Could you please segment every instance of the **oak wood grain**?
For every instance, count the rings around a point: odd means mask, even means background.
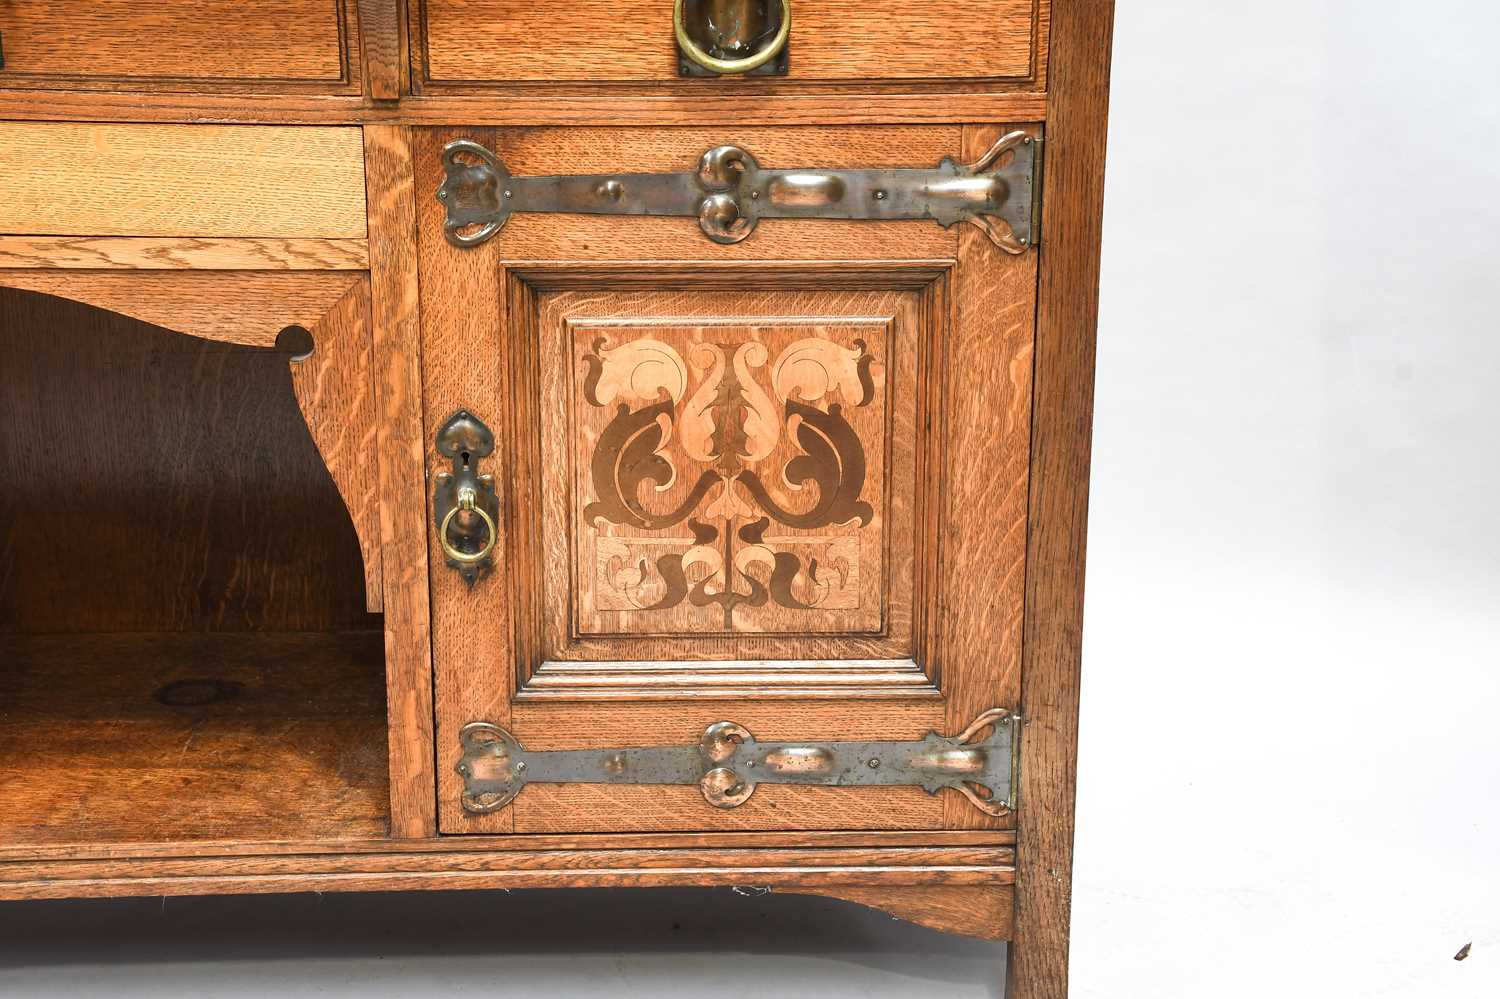
[[[346,128],[132,125],[0,122],[0,176],[5,176],[6,196],[0,203],[0,232],[31,235],[363,238],[366,234],[363,163],[358,129]]]
[[[512,805],[516,832],[688,831],[742,829],[925,829],[941,825],[944,797],[957,792],[944,791],[935,797],[915,787],[863,788],[760,786],[747,802],[731,811],[709,808],[697,786],[659,787],[616,785],[530,785]],[[798,701],[729,700],[702,703],[686,697],[673,703],[551,703],[519,702],[512,706],[512,730],[525,747],[537,749],[609,748],[614,746],[695,744],[709,725],[722,720],[736,721],[762,740],[859,739],[919,739],[942,725],[942,702],[854,700]],[[483,817],[468,824],[483,826]]]
[[[749,850],[765,847],[814,849],[859,847],[881,849],[896,847],[1013,847],[1016,835],[1010,830],[949,831],[945,830],[887,831],[881,830],[779,832],[771,831],[646,834],[596,834],[469,836],[403,839],[258,841],[247,839],[182,843],[93,843],[50,845],[0,846],[0,861],[122,860],[167,857],[314,856],[336,854],[391,854],[526,850],[545,851],[600,850],[713,849]],[[1000,863],[1011,863],[1014,849],[995,851]]]
[[[0,269],[0,287],[21,289],[73,300],[206,340],[262,347],[274,346],[280,333],[290,325],[311,329],[363,276],[347,272],[211,272],[207,271],[139,272],[99,270]]]
[[[304,836],[366,838],[387,832],[387,802],[381,648],[378,632],[320,634],[0,636],[0,704],[0,840],[10,845]]]
[[[695,170],[703,151],[726,143],[742,146],[765,168],[933,167],[958,150],[961,138],[959,127],[804,128],[716,127],[632,129],[576,128],[498,129],[493,148],[514,176],[601,172],[601,151],[609,150],[609,172],[670,172]],[[777,259],[851,261],[889,259],[953,259],[958,236],[934,223],[788,219],[764,219],[750,238],[732,245],[709,244],[692,218],[516,214],[488,245],[508,263],[534,261],[602,261],[643,260],[721,262]],[[432,200],[427,215],[441,219],[440,206]],[[453,133],[455,137],[472,137],[468,130]]]
[[[0,632],[303,630],[368,627],[359,540],[347,509],[298,409],[286,352],[201,341],[70,300],[0,288],[0,599]],[[329,349],[326,376],[338,380],[359,358]],[[325,417],[352,400],[345,391],[325,393],[311,408]],[[58,557],[60,543],[76,557]],[[198,294],[214,294],[211,281]]]
[[[431,444],[440,427],[461,408],[485,422],[496,435],[495,453],[478,465],[481,472],[493,473],[501,504],[495,552],[511,552],[516,516],[512,471],[518,459],[507,420],[507,382],[524,374],[513,358],[518,345],[501,334],[505,311],[495,242],[469,252],[450,246],[442,236],[440,206],[433,195],[443,180],[439,158],[443,144],[464,135],[493,143],[493,133],[486,130],[419,130],[414,143],[420,276],[423,297],[422,334],[424,409],[424,462],[428,481],[451,465]],[[504,726],[510,721],[510,698],[516,686],[515,632],[512,606],[502,574],[516,571],[507,560],[471,588],[445,562],[439,546],[429,543],[435,688],[438,825],[440,832],[476,831],[502,833],[513,831],[513,812],[496,812],[474,826],[458,804],[463,784],[454,769],[459,752],[458,731],[467,722],[484,717]]]
[[[909,659],[822,659],[818,660],[721,660],[545,662],[531,672],[516,694],[518,700],[654,700],[690,696],[699,699],[733,699],[752,691],[757,698],[789,699],[827,697],[896,698],[938,697],[942,695],[919,664]]]
[[[1067,995],[1079,684],[1105,146],[1113,0],[1058,0],[1052,14],[1049,107],[1035,366],[1021,711],[1024,715],[1019,790],[1019,868],[1015,942],[1009,953],[1008,994],[1014,999],[1058,999]]]
[[[797,891],[867,887],[991,887],[1008,885],[1013,876],[1008,851],[886,849],[866,851],[797,849],[780,851],[679,850],[606,852],[555,851],[538,853],[519,851],[303,857],[198,857],[172,861],[85,861],[62,865],[0,864],[0,898],[47,898],[349,890],[401,890],[563,887],[762,886]]]
[[[354,285],[310,331],[315,346],[311,355],[291,362],[292,387],[307,428],[348,509],[363,555],[366,609],[379,614],[383,605],[376,440],[378,426],[372,381],[370,291],[368,278]]]
[[[1009,940],[1013,929],[1014,889],[1009,884],[961,886],[904,886],[899,888],[863,885],[826,887],[815,891],[795,892],[845,900],[881,910],[897,918],[944,932],[990,940]]]
[[[640,265],[625,284],[614,285],[602,274],[582,290],[539,290],[534,314],[518,317],[535,325],[536,335],[513,340],[539,342],[539,355],[522,363],[541,372],[537,390],[516,401],[524,432],[541,442],[540,473],[535,481],[542,501],[540,532],[544,629],[537,645],[558,674],[568,661],[625,661],[798,659],[815,672],[823,660],[869,659],[910,660],[913,573],[916,407],[919,344],[938,335],[917,323],[919,291],[848,287],[829,276],[810,288],[763,270],[740,272],[742,281],[776,284],[775,291],[671,285],[677,271],[658,272]],[[628,550],[624,563],[675,549],[658,542],[672,531],[645,532],[616,527],[600,540],[583,515],[595,498],[589,472],[593,444],[615,409],[589,405],[582,385],[588,353],[596,342],[617,347],[643,338],[676,346],[683,377],[682,419],[662,450],[676,461],[676,483],[651,498],[652,509],[672,508],[690,494],[702,471],[676,443],[714,415],[691,416],[706,383],[696,373],[694,345],[711,350],[751,341],[766,348],[764,380],[791,345],[821,339],[870,351],[872,398],[866,407],[848,399],[840,408],[864,451],[864,498],[872,503],[869,523],[810,530],[809,537],[840,537],[839,562],[822,552],[831,587],[841,571],[852,584],[847,594],[835,594],[829,609],[792,610],[770,600],[761,608],[737,607],[726,631],[722,607],[698,608],[685,599],[662,611],[638,611],[611,585],[594,546],[628,546],[630,536],[646,537],[648,544]],[[793,509],[807,506],[807,498],[782,485],[779,470],[799,453],[781,428],[779,414],[767,412],[765,435],[774,426],[777,443],[767,456],[760,476],[783,505]],[[795,528],[767,528],[768,544],[816,558],[820,549],[796,549]],[[693,514],[702,522],[717,522],[721,538],[733,532],[708,512],[729,504],[715,500]],[[741,523],[763,515],[743,506]],[[639,287],[656,273],[663,288]],[[747,576],[730,576],[741,591]],[[747,392],[757,383],[747,368]],[[693,536],[680,524],[676,536]]]
[[[970,258],[971,283],[957,283],[962,235],[930,224],[797,220],[730,247],[715,246],[678,219],[516,216],[496,239],[472,251],[451,247],[441,237],[442,207],[425,198],[419,204],[423,292],[433,291],[433,306],[424,310],[424,348],[429,434],[458,407],[499,414],[501,449],[493,461],[505,498],[500,560],[495,574],[470,589],[433,560],[437,683],[440,829],[478,833],[631,830],[910,828],[943,824],[944,801],[913,789],[764,788],[739,810],[709,812],[696,788],[535,786],[502,812],[475,817],[458,808],[457,731],[466,722],[485,718],[511,728],[526,744],[575,749],[610,732],[609,745],[659,744],[668,732],[690,741],[722,717],[795,732],[794,738],[919,738],[931,729],[960,731],[974,716],[953,724],[939,700],[883,701],[831,696],[826,701],[696,704],[689,691],[661,691],[659,703],[513,700],[527,666],[560,649],[559,637],[529,638],[545,611],[533,594],[569,590],[566,527],[549,533],[535,514],[537,490],[560,466],[554,442],[567,434],[524,416],[541,399],[557,401],[571,392],[556,382],[558,363],[524,349],[553,329],[600,315],[639,325],[653,315],[737,314],[753,301],[767,315],[823,315],[894,315],[902,309],[866,291],[905,287],[924,291],[911,320],[930,372],[965,363],[973,372],[952,389],[979,395],[946,417],[924,416],[920,444],[913,429],[902,430],[903,448],[923,450],[930,480],[955,445],[1004,448],[1005,496],[1023,498],[1027,411],[1012,387],[987,384],[998,371],[1013,380],[1026,364],[1033,285],[1028,261],[990,297],[990,257]],[[716,136],[709,130],[445,130],[421,133],[418,190],[436,190],[440,146],[453,137],[491,143],[515,174],[594,170],[599,148],[611,148],[617,170],[680,170],[712,141],[737,141],[766,163],[831,166],[928,165],[963,151],[956,128],[746,129]],[[976,587],[990,581],[994,564],[1017,567],[1024,550],[1024,500],[996,513],[977,486],[973,503],[939,506],[934,493],[921,500],[929,518],[959,518],[942,530],[974,533],[970,556]],[[1019,608],[1013,620],[986,617],[969,624],[970,666],[947,679],[956,688],[978,685],[964,700],[993,708],[993,647],[1019,626]],[[935,559],[911,557],[910,565],[939,577],[922,594],[953,584]],[[957,316],[968,316],[962,356],[942,352]],[[770,658],[797,658],[802,637],[767,643]],[[545,567],[565,574],[543,588],[526,584]],[[892,365],[886,372],[922,384],[915,366]],[[932,385],[920,390],[928,408],[946,404]],[[934,647],[903,639],[900,657]],[[965,313],[948,302],[958,293],[974,296]],[[923,605],[919,617],[935,630],[940,615]],[[934,546],[940,533],[909,531]],[[429,476],[444,470],[436,456],[429,458]]]
[[[365,270],[368,266],[368,247],[366,239],[167,237],[0,236],[0,268],[167,270],[288,270],[292,271]]]
[[[406,30],[402,12],[401,0],[357,0],[360,30],[361,49],[364,59],[366,90],[370,97],[379,101],[397,101],[406,88],[408,62],[406,58]]]
[[[140,725],[139,755],[99,753],[99,775],[162,807],[160,820],[106,806],[98,840],[80,843],[81,813],[27,767],[0,787],[41,804],[10,818],[28,829],[14,842],[0,829],[0,897],[368,888],[767,883],[861,901],[942,929],[1004,935],[1014,857],[961,851],[1020,838],[1010,990],[1017,997],[1065,995],[1078,667],[1110,1],[1016,0],[931,7],[906,0],[802,4],[795,19],[790,78],[679,81],[662,3],[354,0],[271,0],[279,19],[219,0],[150,8],[137,0],[102,0],[83,12],[57,0],[0,3],[8,66],[0,74],[1,176],[0,285],[70,297],[123,315],[0,289],[0,326],[68,329],[34,357],[24,339],[9,352],[0,414],[16,417],[0,515],[0,631],[84,627],[329,628],[366,620],[352,566],[365,554],[367,603],[386,606],[389,790],[362,764],[318,785],[343,724],[361,746],[384,728],[377,697],[309,737],[298,709],[269,696],[204,745],[135,707],[127,687],[174,663],[241,669],[315,713],[356,695],[278,672],[257,652],[159,652],[181,637],[99,639],[97,660],[129,664],[97,682],[60,670],[64,683],[97,687],[97,716],[50,720],[91,747]],[[543,389],[526,352],[546,303],[608,291],[598,269],[685,270],[709,300],[754,268],[782,264],[765,297],[795,304],[797,281],[851,282],[880,261],[908,274],[898,298],[919,297],[917,326],[941,332],[922,360],[950,373],[917,404],[938,428],[917,433],[915,568],[909,670],[932,669],[946,700],[738,699],[752,672],[698,705],[664,681],[645,699],[615,702],[584,673],[555,673],[565,701],[528,701],[535,604],[492,575],[470,592],[427,551],[430,436],[455,407],[468,405],[502,433],[494,468],[506,497],[501,573],[527,578],[547,557],[524,538],[526,489],[548,467],[532,427],[514,420],[515,400]],[[972,233],[920,223],[767,222],[743,245],[706,247],[691,220],[517,217],[489,247],[456,252],[437,235],[434,159],[443,139],[465,136],[492,144],[516,173],[689,169],[707,146],[736,141],[769,166],[933,165],[944,155],[978,153],[1003,122],[1043,122],[1048,136],[1047,241],[1040,255],[1003,259]],[[457,809],[454,726],[476,716],[506,723],[536,746],[623,745],[691,736],[724,713],[765,737],[905,737],[960,728],[981,709],[1018,701],[1026,716],[1019,816],[991,824],[955,795],[764,787],[738,812],[713,813],[692,788],[530,787],[507,812],[476,820]],[[125,487],[126,587],[99,588],[65,621],[69,591],[28,570],[42,557],[11,543],[60,491],[81,482],[84,502],[67,522],[98,523],[103,489]],[[274,477],[277,501],[231,545],[207,531],[160,556],[153,526],[196,524],[180,510],[181,467],[201,456],[215,524]],[[221,747],[286,735],[243,792],[182,821],[162,787],[222,772]],[[300,435],[282,358],[234,346],[270,346],[285,325],[307,326],[321,349],[291,372],[318,455]],[[83,397],[81,427],[98,441],[79,467],[54,463],[55,433]],[[276,768],[342,800],[317,815],[269,784]],[[82,362],[153,359],[131,386]],[[289,638],[295,660],[319,664],[326,635]],[[571,290],[512,276],[541,270],[578,277]],[[62,6],[78,31],[66,39],[46,25]],[[210,567],[200,579],[173,568],[207,553]],[[461,35],[477,23],[501,42],[476,46]],[[365,651],[328,671],[377,669]],[[9,697],[0,699],[0,749],[10,737]],[[149,758],[159,748],[181,749],[176,770]],[[216,342],[171,338],[124,315]],[[438,651],[436,723],[429,628]],[[369,451],[374,427],[378,466],[348,459]],[[375,512],[385,564],[372,555]],[[227,429],[241,453],[216,451]],[[306,564],[276,554],[299,545]]]
[[[647,0],[546,0],[524,5],[495,0],[418,0],[410,5],[425,81],[507,83],[531,81],[676,81],[678,60],[672,22],[672,4]],[[788,81],[1030,77],[1037,14],[1032,0],[957,0],[937,6],[915,0],[820,0],[793,5]],[[698,82],[700,87],[726,90],[743,83],[758,83],[765,78],[731,77]]]
[[[1011,880],[1006,868],[1013,852],[1007,849],[954,847],[932,848],[826,848],[814,854],[806,848],[760,848],[750,849],[566,850],[548,851],[431,851],[222,858],[222,865],[239,875],[257,872],[288,874],[436,873],[508,870],[559,873],[629,867],[645,871],[686,867],[717,867],[725,870],[805,866],[814,855],[819,868],[854,868],[880,865],[888,869],[991,870],[997,884]],[[204,865],[190,858],[138,858],[122,860],[76,860],[18,861],[0,864],[0,882],[67,878],[86,871],[91,878],[168,877],[201,871]]]
[[[357,91],[358,59],[350,54],[353,22],[345,0],[262,0],[250,4],[233,0],[180,0],[167,4],[143,0],[90,0],[85,5],[65,0],[10,0],[0,7],[0,30],[5,46],[5,66],[0,72],[0,87],[111,89],[316,89],[328,92]]]
[[[411,134],[401,126],[368,126],[364,135],[369,187],[371,256],[370,274],[380,510],[380,533],[383,561],[392,835],[398,837],[432,836],[436,831],[433,759],[433,679],[428,588],[424,465],[425,439],[422,424],[422,347],[420,337]]]
[[[597,92],[552,94],[517,88],[502,93],[425,95],[403,99],[398,105],[368,105],[357,97],[266,95],[253,99],[211,94],[155,93],[144,99],[141,94],[26,90],[0,91],[0,118],[21,121],[97,121],[161,123],[328,125],[387,124],[446,126],[547,125],[690,126],[948,124],[975,121],[1036,121],[1045,118],[1046,95],[1029,83],[965,89],[959,83],[933,87],[911,82],[894,85],[868,85],[836,92],[750,93],[737,86],[732,93]]]
[[[990,707],[1013,708],[1019,701],[1027,522],[1027,491],[1031,414],[1031,376],[1037,258],[1033,252],[1014,256],[999,251],[977,227],[963,226],[959,234],[959,263],[954,275],[952,331],[943,343],[944,359],[939,366],[949,374],[944,405],[945,428],[941,446],[943,509],[939,550],[938,676],[947,697],[947,725],[956,732]],[[946,804],[945,823],[955,828],[1011,825],[1013,816],[984,817],[962,800]],[[973,162],[1007,129],[998,126],[964,129],[963,160]]]

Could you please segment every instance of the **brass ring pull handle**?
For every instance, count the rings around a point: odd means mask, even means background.
[[[490,515],[476,503],[477,493],[472,489],[460,489],[458,497],[458,502],[443,518],[439,530],[439,541],[445,555],[449,560],[464,565],[475,565],[487,561],[493,550],[497,536],[496,524]],[[474,552],[462,552],[449,539],[449,529],[458,514],[463,511],[476,513],[486,527],[486,538],[480,549]]]
[[[726,75],[749,73],[774,60],[787,45],[790,33],[791,19],[790,0],[780,0],[781,12],[780,25],[774,36],[760,49],[749,56],[736,59],[723,59],[713,56],[694,40],[685,23],[684,10],[685,0],[675,0],[674,13],[674,29],[677,43],[684,56],[698,65],[714,73]]]
[[[451,469],[436,474],[433,500],[433,522],[438,534],[438,543],[448,567],[457,571],[471,587],[490,569],[498,538],[499,497],[495,491],[493,475],[480,472],[481,461],[490,457],[494,450],[494,435],[480,419],[461,409],[451,417],[438,432],[435,443],[440,454],[451,461]],[[479,537],[477,526],[459,518],[460,511],[477,515],[485,534]]]

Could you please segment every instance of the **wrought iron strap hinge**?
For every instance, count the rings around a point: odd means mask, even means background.
[[[1004,815],[1013,807],[1020,718],[1005,708],[986,710],[958,736],[945,737],[932,733],[917,741],[759,742],[743,726],[725,721],[710,725],[696,745],[549,751],[528,751],[508,730],[486,721],[471,722],[459,732],[463,752],[456,769],[464,781],[463,808],[476,814],[497,811],[511,802],[530,783],[698,785],[707,803],[719,808],[734,808],[749,799],[759,784],[838,786],[919,786],[932,795],[944,788],[956,790],[987,815]]]
[[[976,225],[1001,249],[1018,255],[1037,242],[1036,214],[1041,141],[1021,130],[1002,135],[974,164],[961,165],[946,157],[935,169],[763,169],[749,151],[730,144],[705,151],[695,172],[513,177],[494,153],[469,139],[449,142],[441,156],[446,178],[435,196],[447,209],[444,233],[450,242],[463,248],[480,244],[497,234],[511,216],[517,212],[698,217],[701,230],[713,241],[729,245],[749,237],[761,219],[794,218],[869,220],[933,220],[948,228],[963,221]]]

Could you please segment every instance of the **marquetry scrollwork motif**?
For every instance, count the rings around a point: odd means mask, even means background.
[[[716,608],[724,631],[737,631],[736,608],[778,607],[788,611],[855,608],[861,600],[860,570],[879,571],[863,565],[858,533],[878,518],[868,492],[869,455],[850,414],[876,402],[884,369],[867,340],[808,336],[769,345],[761,339],[716,338],[706,329],[704,338],[676,345],[650,336],[616,342],[609,336],[595,336],[581,359],[581,396],[585,406],[610,413],[587,453],[582,529],[591,532],[596,605],[601,610],[665,611],[682,606]]]

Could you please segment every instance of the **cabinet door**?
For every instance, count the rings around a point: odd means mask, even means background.
[[[440,829],[448,833],[995,828],[1011,824],[948,789],[761,784],[738,808],[711,808],[697,785],[531,783],[502,809],[478,814],[464,807],[460,731],[476,720],[502,726],[530,751],[695,745],[711,723],[733,721],[762,741],[912,740],[959,733],[983,712],[1019,701],[1036,253],[1006,254],[975,225],[815,218],[763,219],[751,237],[725,246],[707,239],[694,218],[516,213],[489,242],[461,249],[444,239],[442,147],[460,137],[493,149],[513,176],[693,171],[703,151],[732,142],[767,168],[932,168],[945,158],[972,163],[1011,125],[843,128],[423,129],[416,140],[425,413],[428,443],[458,410],[470,412],[494,432],[494,453],[475,460],[497,490],[493,567],[471,584],[446,563],[433,525],[431,555]],[[454,462],[429,446],[430,487]]]

